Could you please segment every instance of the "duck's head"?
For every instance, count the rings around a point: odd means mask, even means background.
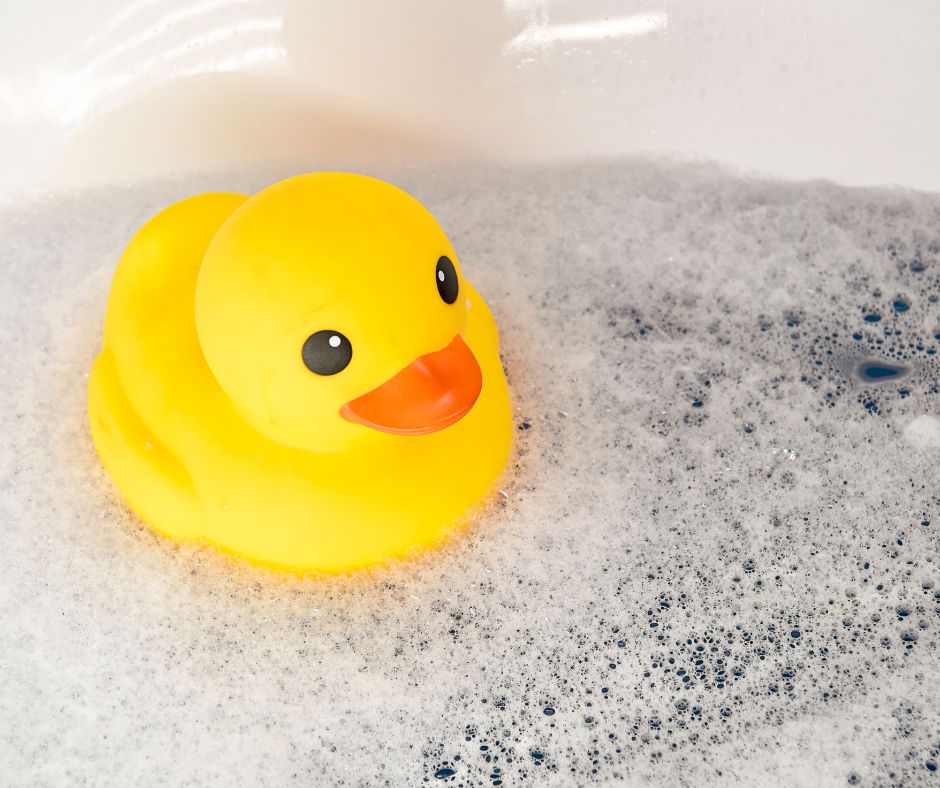
[[[398,188],[369,177],[339,173],[317,173],[284,180],[246,200],[221,227],[207,250],[197,281],[195,315],[199,342],[211,372],[241,415],[272,441],[310,451],[337,451],[386,436],[421,436],[448,428],[472,410],[483,386],[480,366],[463,337],[469,304],[455,251],[437,222],[417,201]]]

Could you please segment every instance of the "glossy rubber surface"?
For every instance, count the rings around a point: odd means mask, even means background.
[[[129,244],[114,276],[105,321],[103,349],[93,367],[89,388],[89,416],[96,447],[127,502],[148,523],[171,538],[204,540],[257,562],[301,570],[334,572],[366,565],[431,545],[484,496],[503,468],[511,443],[511,415],[495,325],[486,304],[462,276],[454,249],[433,217],[408,194],[379,180],[341,173],[317,173],[284,180],[252,197],[226,193],[205,194],[174,204],[146,224]],[[478,365],[483,382],[473,405],[457,422],[424,434],[395,435],[343,418],[343,406],[381,387],[419,359],[464,344]],[[351,360],[338,374],[318,375],[303,362],[305,340],[323,329],[337,332],[353,346]],[[434,267],[442,254],[457,264],[460,296],[450,305],[439,295]]]

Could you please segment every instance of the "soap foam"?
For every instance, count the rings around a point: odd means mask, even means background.
[[[77,193],[34,202],[0,215],[3,250],[0,500],[3,528],[0,763],[7,778],[35,783],[445,785],[585,784],[626,781],[666,784],[915,785],[935,780],[940,756],[937,655],[940,504],[935,457],[940,309],[940,196],[893,190],[849,190],[825,183],[777,183],[733,176],[713,166],[632,161],[561,168],[375,172],[407,188],[436,214],[499,323],[518,429],[512,465],[489,507],[440,551],[352,577],[300,578],[271,574],[201,548],[170,544],[129,515],[95,456],[85,422],[87,372],[98,348],[108,281],[123,247],[141,222],[174,199],[213,188],[252,191],[287,173],[238,173]],[[859,364],[878,360],[906,370],[904,376],[858,377]]]

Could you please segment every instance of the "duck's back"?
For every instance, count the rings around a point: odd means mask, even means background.
[[[203,434],[206,414],[211,412],[216,420],[228,404],[207,367],[197,340],[193,310],[195,285],[204,252],[220,226],[247,197],[229,193],[209,193],[178,202],[151,219],[137,233],[124,252],[114,276],[106,313],[102,351],[94,365],[89,382],[89,413],[93,437],[104,462],[125,493],[132,508],[151,524],[173,523],[175,536],[197,535],[199,518],[189,469],[182,460],[191,441]],[[122,477],[135,476],[134,485],[121,484]]]

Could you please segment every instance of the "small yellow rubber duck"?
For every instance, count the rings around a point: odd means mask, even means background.
[[[409,194],[380,180],[346,173],[314,173],[286,179],[252,196],[211,192],[175,203],[147,223],[130,242],[115,272],[107,308],[102,351],[94,363],[89,382],[89,418],[96,449],[132,509],[156,529],[173,538],[205,541],[259,563],[301,571],[339,572],[372,564],[434,544],[470,509],[484,498],[505,465],[511,444],[511,412],[495,323],[486,304],[462,275],[454,250],[436,220]]]

